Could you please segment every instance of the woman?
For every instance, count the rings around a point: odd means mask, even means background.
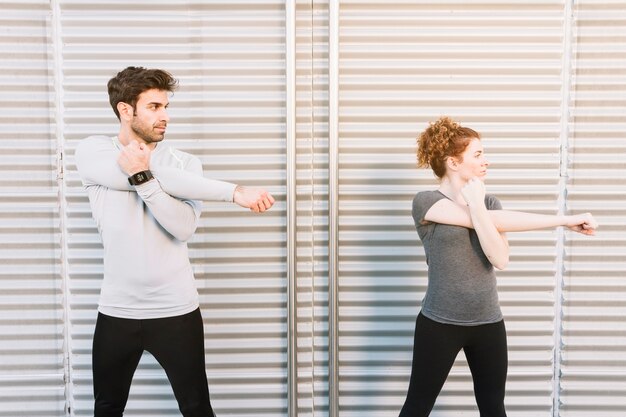
[[[420,134],[418,141],[418,165],[432,168],[440,183],[438,190],[419,192],[414,198],[412,212],[418,234],[424,246],[428,268],[428,288],[417,319],[414,339],[413,362],[409,390],[399,417],[420,417],[429,415],[459,351],[463,349],[473,378],[475,395],[481,417],[506,417],[504,400],[508,361],[505,325],[499,305],[494,268],[505,269],[509,259],[509,247],[505,232],[523,231],[562,226],[586,235],[593,235],[597,225],[590,213],[570,216],[544,215],[502,210],[498,198],[485,194],[484,181],[489,163],[485,157],[479,134],[470,128],[464,127],[446,117],[442,117]]]

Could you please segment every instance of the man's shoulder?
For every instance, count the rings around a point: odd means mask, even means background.
[[[115,145],[112,138],[104,135],[93,135],[95,136],[90,136],[79,141],[75,151],[75,156],[77,164],[83,164],[90,163],[94,158],[98,158],[101,152],[115,149]]]
[[[167,152],[173,153],[179,156],[187,158],[198,158],[193,154],[189,152],[185,151],[184,151],[174,146],[168,144],[164,144]]]
[[[169,144],[159,144],[159,147],[163,147],[159,150],[157,158],[168,165],[178,166],[178,167],[183,169],[190,166],[202,167],[200,158],[189,152],[183,151]]]
[[[164,146],[163,153],[173,155],[180,158],[187,159],[185,160],[192,159],[199,159],[197,156],[189,152],[185,151],[182,150],[176,147],[169,144],[163,144]]]
[[[114,137],[102,134],[95,134],[97,135],[92,135],[88,136],[82,140],[93,139],[105,139],[109,141],[113,140]]]
[[[90,146],[100,146],[104,145],[109,146],[114,145],[114,138],[104,135],[92,135],[80,140],[77,146],[77,149],[84,148]]]

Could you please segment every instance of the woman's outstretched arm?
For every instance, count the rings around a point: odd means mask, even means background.
[[[463,197],[469,205],[463,206],[448,199],[441,199],[430,208],[424,217],[425,221],[459,226],[475,229],[485,254],[496,268],[502,269],[508,264],[509,252],[508,241],[504,233],[536,230],[561,226],[567,227],[571,230],[586,235],[594,235],[598,225],[592,215],[588,213],[573,215],[547,215],[505,210],[487,210],[484,203],[484,185],[480,180],[476,179],[469,182],[462,191]]]
[[[516,232],[537,230],[562,226],[567,227],[571,230],[586,235],[594,235],[598,224],[590,213],[584,213],[573,215],[549,215],[507,210],[488,210],[488,214],[499,232]],[[461,205],[447,199],[442,199],[433,205],[426,214],[424,219],[431,222],[454,225],[470,228],[474,228],[469,207]]]

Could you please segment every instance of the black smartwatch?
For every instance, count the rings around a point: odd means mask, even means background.
[[[135,186],[143,184],[149,181],[154,178],[150,170],[144,170],[146,171],[141,171],[133,175],[128,177],[128,180],[131,185]]]

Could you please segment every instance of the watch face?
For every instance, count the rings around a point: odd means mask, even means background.
[[[129,183],[134,186],[143,184],[153,178],[153,177],[150,171],[146,171],[142,171],[134,174],[128,178]]]

